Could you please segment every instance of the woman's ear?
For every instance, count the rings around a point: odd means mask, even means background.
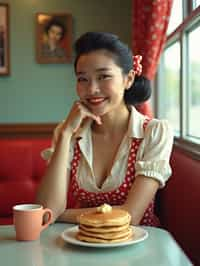
[[[126,77],[126,86],[125,87],[127,90],[131,87],[133,83],[135,78],[135,74],[134,70],[130,70]]]

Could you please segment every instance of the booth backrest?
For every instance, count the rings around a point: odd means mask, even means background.
[[[200,265],[200,243],[199,239],[200,235],[200,169],[200,161],[193,159],[185,153],[179,148],[174,148],[171,159],[171,164],[173,173],[167,185],[164,189],[160,191],[159,200],[159,204],[160,206],[159,211],[162,224],[174,237],[186,253],[192,260],[195,266]]]
[[[199,241],[200,233],[200,210],[199,206],[200,202],[200,162],[183,153],[179,148],[174,148],[171,159],[172,171],[172,176],[164,189],[158,193],[159,216],[161,220],[161,224],[171,233],[186,253],[196,265],[200,265],[200,245]],[[0,139],[0,224],[12,224],[12,206],[21,203],[30,203],[34,202],[37,187],[44,173],[45,167],[45,161],[41,158],[40,154],[42,150],[50,146],[51,141],[50,138],[42,138],[38,139]]]
[[[0,224],[7,223],[11,223],[12,210],[12,206],[21,203],[32,203],[35,198],[36,189],[39,182],[44,173],[45,165],[44,161],[40,155],[41,150],[47,148],[51,143],[50,139],[40,138],[42,139],[0,139]]]

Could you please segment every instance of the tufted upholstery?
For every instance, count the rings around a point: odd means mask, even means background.
[[[29,203],[33,202],[35,198],[35,194],[37,186],[43,175],[45,168],[45,163],[40,156],[41,149],[42,150],[50,145],[50,139],[44,139],[24,139],[23,140],[17,139],[0,139],[0,224],[8,224],[12,223],[12,206],[19,203]]]

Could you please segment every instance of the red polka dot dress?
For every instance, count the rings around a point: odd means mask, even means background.
[[[132,186],[134,182],[135,176],[135,167],[134,167],[136,160],[136,155],[140,144],[143,139],[138,139],[134,138],[132,141],[131,147],[129,152],[127,168],[124,180],[121,185],[117,188],[113,190],[106,192],[91,192],[84,189],[80,187],[77,181],[77,171],[79,163],[81,156],[81,151],[77,140],[74,150],[74,155],[71,164],[70,182],[69,186],[68,197],[68,201],[67,208],[76,208],[78,202],[78,207],[86,208],[89,207],[95,207],[105,203],[112,205],[120,205],[124,204],[128,196],[129,191]],[[143,225],[159,226],[159,222],[158,218],[154,214],[154,201],[152,201],[145,212],[140,224]],[[149,120],[145,120],[143,127],[145,128]]]

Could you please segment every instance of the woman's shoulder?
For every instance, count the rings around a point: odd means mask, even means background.
[[[173,136],[173,129],[169,121],[165,119],[160,119],[154,118],[150,120],[146,128],[145,132],[146,134],[144,135],[149,135],[153,137],[172,136]]]
[[[149,119],[149,126],[153,127],[160,126],[166,126],[171,127],[171,126],[170,122],[166,119],[151,118],[153,119]]]

